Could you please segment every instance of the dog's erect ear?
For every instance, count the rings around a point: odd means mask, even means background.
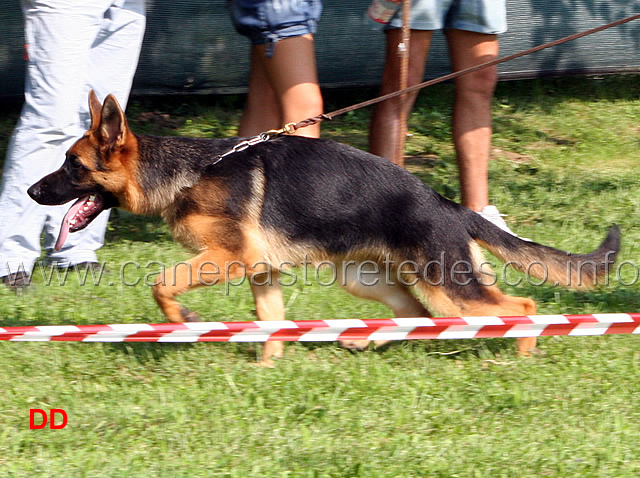
[[[128,125],[123,111],[114,96],[110,94],[106,98],[102,107],[99,127],[100,134],[103,140],[111,147],[119,147],[124,145],[128,131]]]
[[[91,125],[90,129],[93,130],[97,128],[100,124],[102,105],[93,89],[89,94],[89,108],[91,119]]]

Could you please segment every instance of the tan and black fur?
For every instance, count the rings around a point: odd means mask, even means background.
[[[167,277],[152,289],[154,297],[169,322],[198,320],[197,314],[182,307],[175,297],[203,283],[196,271],[218,279],[217,283],[263,272],[270,263],[276,277],[267,285],[252,285],[259,320],[284,320],[285,310],[277,277],[279,264],[327,260],[334,263],[370,261],[366,284],[374,283],[371,264],[378,263],[382,272],[391,260],[396,266],[407,260],[420,272],[406,271],[417,280],[416,289],[428,305],[429,311],[408,287],[397,282],[388,285],[382,273],[375,285],[364,285],[352,267],[340,279],[348,293],[387,304],[398,317],[430,316],[432,312],[449,316],[497,315],[535,315],[536,303],[528,298],[507,296],[494,285],[486,285],[486,268],[481,272],[481,246],[505,261],[513,261],[536,277],[548,272],[547,280],[563,287],[591,287],[605,276],[621,245],[617,227],[613,227],[600,247],[588,255],[574,255],[511,236],[463,206],[443,198],[408,172],[374,155],[332,141],[291,136],[279,137],[232,154],[214,165],[215,159],[239,142],[239,138],[205,139],[136,135],[129,129],[123,112],[113,96],[108,96],[102,106],[93,92],[90,96],[91,129],[69,149],[63,166],[28,189],[31,197],[41,204],[56,205],[93,193],[97,204],[72,231],[86,226],[103,208],[120,207],[137,214],[163,216],[176,239],[198,253],[190,260],[191,268],[176,268],[174,277]],[[282,355],[282,342],[265,343],[263,364]],[[536,338],[518,339],[518,352],[526,355],[535,346]],[[368,342],[358,341],[342,344],[352,348],[364,348]],[[223,264],[234,264],[225,277]],[[443,267],[427,267],[437,260]]]

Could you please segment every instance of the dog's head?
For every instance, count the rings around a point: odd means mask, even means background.
[[[69,232],[74,232],[84,229],[104,210],[113,207],[128,207],[128,190],[135,186],[132,176],[135,170],[131,163],[137,155],[137,139],[129,129],[123,112],[114,96],[110,94],[101,105],[95,93],[91,91],[89,97],[89,105],[91,117],[91,128],[67,152],[64,164],[56,171],[46,176],[28,189],[28,194],[41,205],[61,205],[77,198],[65,216],[55,248],[60,250]]]

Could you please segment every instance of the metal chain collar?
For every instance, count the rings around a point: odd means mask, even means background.
[[[240,142],[224,153],[217,155],[211,166],[218,164],[223,159],[231,154],[243,151],[252,146],[260,143],[265,142],[274,137],[283,134],[292,134],[295,132],[294,123],[289,123],[282,128],[266,131]]]

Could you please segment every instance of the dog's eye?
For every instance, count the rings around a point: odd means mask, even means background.
[[[78,156],[74,154],[70,154],[67,158],[69,162],[73,167],[74,168],[82,170],[88,170],[88,168],[81,162],[80,161]]]

